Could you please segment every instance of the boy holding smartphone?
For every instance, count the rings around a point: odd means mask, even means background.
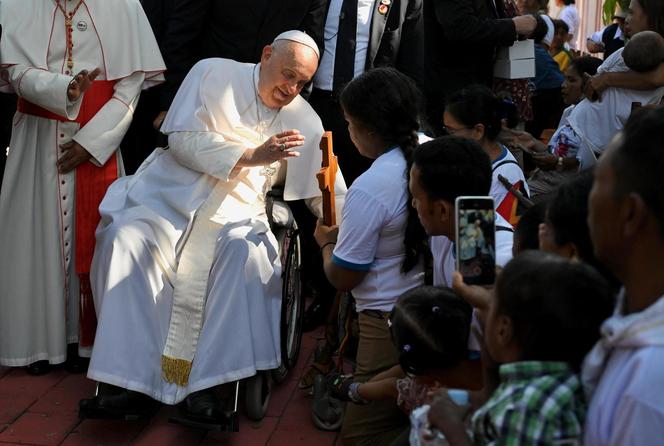
[[[410,173],[409,187],[413,198],[413,205],[417,211],[420,221],[430,238],[430,245],[434,261],[434,285],[452,286],[452,277],[457,268],[455,239],[457,230],[457,212],[455,202],[459,196],[488,196],[492,178],[491,161],[476,141],[446,135],[423,144],[415,151],[413,163]],[[495,264],[503,267],[512,257],[513,227],[497,213],[493,212],[495,216]]]

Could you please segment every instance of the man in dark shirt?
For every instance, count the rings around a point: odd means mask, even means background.
[[[477,83],[492,87],[494,58],[496,46],[510,46],[521,36],[528,37],[534,30],[537,22],[533,16],[519,16],[512,18],[505,18],[505,10],[502,0],[424,0],[424,20],[425,54],[424,62],[425,76],[424,88],[427,100],[427,112],[429,123],[436,132],[442,132],[442,119],[445,106],[445,98],[450,94],[469,85]]]
[[[587,41],[587,48],[590,53],[603,53],[606,60],[612,53],[625,46],[625,24],[626,16],[625,12],[620,9],[614,14],[612,23],[601,30],[593,34]]]
[[[326,0],[229,0],[221,1],[207,0],[208,7],[207,20],[204,30],[203,50],[205,57],[218,57],[227,58],[242,62],[258,62],[264,46],[270,44],[275,37],[282,32],[291,29],[297,29],[305,32],[315,40],[319,47],[323,48],[323,31],[326,8]]]

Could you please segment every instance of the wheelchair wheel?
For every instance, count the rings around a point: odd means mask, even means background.
[[[295,366],[299,355],[302,336],[302,319],[304,311],[304,302],[301,291],[300,268],[301,268],[300,247],[297,228],[294,224],[285,235],[282,247],[283,282],[281,316],[281,348],[282,364],[280,368],[273,371],[273,379],[278,383],[284,380],[288,371]]]
[[[253,376],[245,380],[245,409],[247,417],[254,421],[260,421],[265,417],[270,399],[270,374],[263,371],[259,371]]]

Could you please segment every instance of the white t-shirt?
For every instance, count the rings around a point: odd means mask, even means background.
[[[664,94],[664,86],[657,89],[646,91],[641,91],[618,88],[609,88],[603,92],[601,101],[594,102],[584,99],[576,105],[567,118],[567,122],[581,139],[581,145],[577,157],[582,161],[581,170],[590,167],[594,160],[593,153],[598,154],[602,152],[617,132],[622,130],[632,111],[632,102],[638,102],[643,105],[658,104]],[[606,72],[626,72],[630,69],[625,65],[622,55],[623,47],[609,56],[597,70],[598,74]]]
[[[408,187],[406,175],[406,162],[400,149],[395,148],[377,158],[368,170],[356,179],[348,191],[342,213],[342,222],[339,229],[339,237],[333,253],[332,261],[345,268],[360,271],[369,271],[364,279],[353,291],[358,311],[367,310],[391,311],[398,297],[406,291],[423,284],[424,276],[422,263],[404,275],[401,270],[404,257],[404,236],[408,215]]]
[[[574,4],[564,6],[559,15],[559,19],[564,21],[568,25],[569,29],[569,34],[573,34],[573,38],[569,42],[569,48],[576,50],[577,48],[577,41],[579,25],[579,17],[578,12]]]
[[[662,444],[664,439],[664,367],[664,296],[642,311],[626,315],[622,314],[625,291],[623,290],[617,300],[615,313],[603,323],[601,328],[602,338],[585,359],[582,376],[586,390],[592,390],[592,384],[596,383],[590,402],[586,419],[584,444],[589,446],[602,445],[620,446],[625,445],[653,446]]]
[[[511,184],[515,184],[521,182],[522,187],[529,196],[530,192],[523,172],[516,159],[508,149],[503,146],[503,152],[497,159],[492,162],[492,167],[493,173],[491,187],[489,194],[494,199],[495,207],[502,217],[509,220],[510,216],[502,212],[501,205],[508,195],[510,191],[498,180],[498,175],[501,175],[508,180]]]
[[[637,445],[641,446],[654,445],[661,445],[664,441],[664,346],[651,346],[638,348],[622,348],[614,350],[607,361],[600,383],[591,400],[586,420],[584,444],[589,446],[602,445]]]

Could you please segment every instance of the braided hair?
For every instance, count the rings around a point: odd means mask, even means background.
[[[423,96],[411,78],[392,68],[382,67],[369,70],[351,81],[343,90],[340,99],[344,111],[362,124],[366,128],[377,133],[390,147],[399,146],[408,165],[404,175],[408,178],[414,152],[418,145],[418,133],[423,106]],[[408,219],[404,236],[405,254],[402,271],[407,272],[417,265],[420,257],[426,250],[426,234],[411,203],[413,199],[408,191]]]

